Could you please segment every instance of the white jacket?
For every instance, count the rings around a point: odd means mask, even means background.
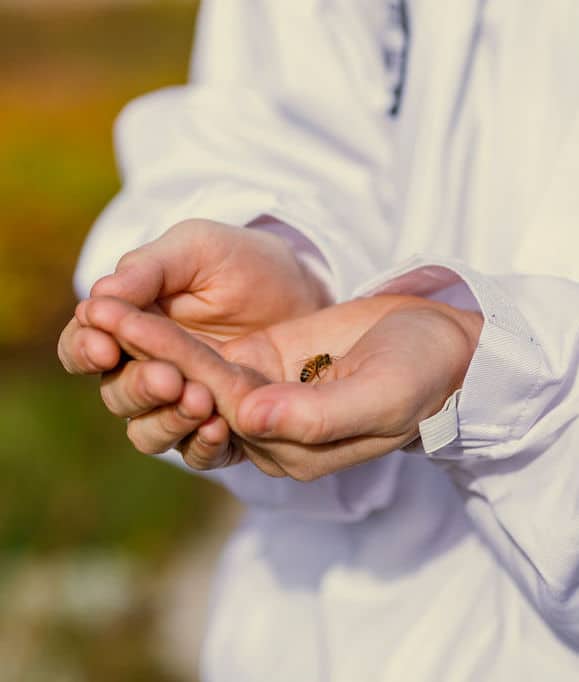
[[[411,292],[482,310],[486,321],[463,387],[439,414],[421,424],[423,448],[394,454],[311,483],[269,478],[247,463],[212,474],[251,507],[247,519],[226,548],[216,584],[204,655],[203,679],[210,682],[378,682],[579,681],[579,131],[579,4],[573,0],[407,0],[404,26],[395,26],[396,0],[207,0],[202,9],[190,84],[153,93],[130,104],[120,116],[116,132],[124,188],[100,217],[87,241],[77,271],[77,287],[84,296],[95,278],[111,270],[122,253],[155,237],[180,219],[202,216],[244,226],[264,214],[296,228],[308,239],[338,301],[383,290]],[[391,116],[399,90],[399,112]]]

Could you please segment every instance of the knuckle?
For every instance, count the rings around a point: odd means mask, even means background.
[[[105,282],[108,280],[109,274],[97,280],[92,286],[89,293],[91,297],[99,296],[106,293],[106,286]],[[86,300],[88,301],[83,302],[85,305],[85,311],[88,315],[87,309],[90,308],[90,299]],[[75,312],[75,314],[79,314],[80,303]]]
[[[122,416],[119,409],[112,390],[109,384],[101,383],[100,390],[100,395],[101,399],[107,410],[116,416]]]
[[[172,402],[177,399],[181,390],[181,386],[180,382],[176,382],[171,367],[167,367],[163,364],[154,360],[149,361],[142,361],[138,368],[139,374],[137,387],[140,387],[140,392],[144,401],[152,404],[168,402]]]
[[[168,444],[180,441],[188,436],[192,433],[192,427],[189,419],[185,425],[184,420],[172,407],[167,410],[162,412],[159,418],[159,425],[164,437]]]
[[[195,419],[203,422],[211,416],[213,409],[213,400],[211,395],[206,388],[198,385],[190,383],[186,384],[179,403],[179,407],[181,411],[187,417],[182,416],[182,418]]]
[[[136,248],[125,253],[121,256],[117,263],[116,270],[123,269],[131,266],[143,256],[142,248]]]
[[[161,447],[145,435],[137,422],[131,420],[128,422],[127,429],[127,437],[134,447],[140,452],[144,454],[158,454],[164,451],[165,448]]]
[[[202,471],[207,470],[199,465],[196,458],[188,451],[184,453],[181,453],[183,461],[189,468],[195,471]]]
[[[193,469],[200,471],[206,471],[216,468],[213,458],[207,453],[202,451],[197,444],[193,443],[195,439],[191,438],[188,444],[183,448],[180,447],[179,449],[186,464]]]
[[[230,438],[228,441],[221,446],[219,450],[220,453],[218,458],[219,464],[219,468],[224,468],[232,466],[239,463],[245,459],[245,452],[243,446],[236,445]]]
[[[129,361],[119,373],[115,372],[104,374],[100,386],[100,393],[102,401],[111,413],[121,417],[132,416],[142,408],[141,402],[139,399],[139,369],[138,364],[134,361]]]
[[[124,400],[134,404],[140,408],[145,407],[148,399],[150,399],[146,373],[147,365],[147,361],[131,360],[125,366],[116,383],[116,390],[123,395]]]
[[[299,482],[310,482],[316,479],[317,477],[312,467],[308,465],[304,465],[301,461],[300,464],[289,467],[285,467],[287,472],[291,478]]]
[[[256,464],[257,468],[261,470],[268,477],[277,479],[282,478],[287,478],[288,476],[287,472],[274,465],[261,461]]]
[[[239,360],[242,355],[241,350],[243,347],[243,338],[236,338],[232,340],[227,342],[222,348],[221,353],[224,359],[231,363],[235,363]]]
[[[220,223],[206,219],[193,218],[183,220],[177,223],[170,228],[166,234],[171,236],[178,235],[179,237],[186,236],[190,236],[194,230],[196,238],[202,237],[210,231],[214,231],[220,227]]]
[[[147,317],[148,313],[140,310],[133,310],[124,315],[124,317],[118,322],[118,334],[121,339],[131,339],[133,335],[138,335],[140,330],[139,327],[141,321]]]
[[[300,482],[309,482],[315,480],[318,476],[315,464],[315,454],[311,447],[304,452],[302,447],[298,448],[292,448],[281,456],[281,452],[276,458],[276,462],[283,471],[291,478]]]
[[[106,300],[95,298],[91,298],[85,302],[84,313],[86,320],[91,326],[99,327],[108,323],[108,312],[107,308],[108,304]],[[95,292],[95,295],[107,295],[107,291],[101,291],[100,289]]]
[[[271,469],[267,471],[264,471],[265,474],[271,478],[287,478],[287,473],[281,470],[273,469]]]
[[[230,368],[231,373],[230,376],[229,394],[233,399],[235,401],[239,400],[245,396],[253,387],[253,386],[249,378],[250,369],[234,364],[232,364]]]
[[[266,353],[268,349],[271,345],[265,332],[261,330],[250,332],[250,336],[241,336],[233,339],[225,343],[220,350],[222,357],[229,362],[246,366],[246,369],[255,365],[257,359],[258,361],[262,353]],[[239,310],[247,306],[247,298],[244,294],[240,299]],[[232,308],[236,309],[236,300],[232,299]]]
[[[192,398],[187,398],[183,397],[180,402],[177,408],[177,416],[180,420],[180,423],[203,422],[207,420],[212,415],[212,404],[209,403],[209,399],[202,404]]]
[[[331,431],[332,431],[330,422],[324,411],[320,409],[319,411],[309,411],[304,426],[303,440],[307,443],[321,443],[328,442],[331,438]]]

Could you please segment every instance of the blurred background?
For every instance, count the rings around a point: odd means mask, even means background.
[[[194,681],[209,583],[221,543],[239,513],[228,495],[204,481],[135,452],[125,438],[123,424],[109,415],[98,400],[97,379],[67,376],[55,359],[57,335],[75,307],[70,280],[79,250],[92,221],[118,187],[111,141],[111,128],[115,115],[128,100],[151,89],[185,81],[197,7],[195,0],[0,0],[0,659],[1,682],[165,682]]]

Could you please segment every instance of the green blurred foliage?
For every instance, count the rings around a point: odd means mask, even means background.
[[[0,679],[173,682],[179,679],[157,659],[154,648],[157,611],[155,585],[184,546],[208,533],[226,501],[225,494],[204,480],[136,453],[125,437],[124,424],[107,413],[99,400],[97,379],[68,377],[56,361],[56,340],[74,305],[71,283],[75,261],[90,224],[118,188],[111,137],[114,118],[127,101],[144,92],[186,80],[197,3],[178,1],[97,5],[71,0],[69,7],[25,9],[26,1],[12,10],[0,7],[0,616]],[[110,612],[105,623],[81,622],[64,613],[27,611],[21,604],[36,583],[41,596],[66,579],[57,572],[43,580],[52,562],[94,566],[93,556],[106,558],[137,571],[137,579],[128,581],[135,593],[124,610]],[[86,579],[86,590],[95,589],[96,582]]]
[[[186,80],[197,3],[119,4],[102,7],[72,3],[70,9],[0,10],[0,175],[2,223],[0,235],[0,416],[2,478],[13,492],[0,495],[0,536],[3,548],[15,551],[53,552],[68,547],[120,546],[152,559],[170,550],[187,529],[203,526],[214,496],[208,483],[136,454],[124,435],[124,424],[108,415],[99,400],[96,380],[68,377],[57,363],[55,349],[59,331],[74,307],[71,281],[74,264],[88,227],[118,187],[111,141],[112,124],[119,110],[132,97],[155,88]]]
[[[0,432],[2,436],[0,463],[4,485],[10,486],[12,493],[0,496],[0,535],[3,551],[17,552],[54,553],[73,547],[75,551],[100,549],[121,550],[155,561],[165,558],[192,527],[202,529],[209,525],[214,509],[213,488],[197,476],[185,475],[174,467],[160,464],[152,458],[136,453],[124,435],[124,423],[111,417],[99,401],[96,378],[73,379],[54,365],[46,364],[14,369],[4,368],[0,396]]]

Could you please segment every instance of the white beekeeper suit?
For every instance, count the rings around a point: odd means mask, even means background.
[[[76,284],[84,296],[95,279],[112,270],[121,254],[155,237],[182,218],[205,217],[244,226],[263,215],[294,228],[305,238],[295,245],[325,279],[338,301],[381,291],[416,293],[482,311],[486,322],[463,387],[438,414],[421,424],[422,445],[309,483],[269,478],[247,463],[211,474],[250,506],[248,516],[227,546],[217,578],[203,658],[203,679],[212,682],[514,682],[579,681],[579,2],[568,0],[207,0],[202,9],[190,84],[153,93],[130,104],[119,118],[117,141],[124,187],[95,225],[81,257]]]

